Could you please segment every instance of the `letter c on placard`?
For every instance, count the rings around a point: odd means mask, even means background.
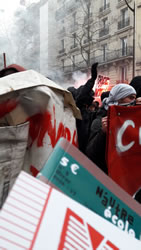
[[[125,131],[128,126],[133,126],[131,127],[135,128],[135,125],[133,121],[131,120],[126,120],[123,124],[119,130],[117,134],[117,148],[119,152],[124,152],[128,150],[133,146],[135,142],[133,141],[126,145],[123,145],[122,142],[122,137]]]

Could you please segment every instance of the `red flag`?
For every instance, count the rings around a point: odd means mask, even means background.
[[[108,114],[108,123],[107,146],[107,158],[108,172],[110,177],[126,191],[130,194],[133,195],[141,185],[141,106],[128,107],[118,106],[110,106]]]

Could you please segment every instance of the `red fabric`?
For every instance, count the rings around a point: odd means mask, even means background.
[[[9,69],[15,69],[17,72],[26,71],[26,69],[19,65],[15,64],[12,64],[8,66],[0,71],[0,74],[2,74],[8,70]]]
[[[114,106],[110,106],[108,114],[108,121],[107,144],[107,157],[108,173],[110,177],[126,191],[130,194],[133,195],[141,185],[141,106],[128,107]]]
[[[17,70],[19,72],[27,70],[26,69],[19,65],[15,64],[13,64],[9,65],[9,66],[5,68],[5,70],[8,69],[13,69],[13,68]]]

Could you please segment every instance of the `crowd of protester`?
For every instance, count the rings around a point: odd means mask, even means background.
[[[101,106],[94,98],[94,92],[93,90],[95,82],[97,78],[97,71],[98,63],[94,63],[91,68],[91,76],[89,80],[83,85],[78,88],[70,87],[67,90],[71,92],[77,106],[80,110],[82,118],[82,120],[76,118],[76,123],[78,139],[78,146],[80,151],[82,152],[90,159],[103,171],[108,175],[108,169],[106,161],[105,153],[106,149],[107,122],[108,117],[107,117],[109,106],[114,105],[126,106],[141,105],[141,76],[137,76],[133,78],[129,84],[121,83],[116,85],[109,91],[103,92],[101,95]],[[27,70],[22,67],[13,63],[6,68],[0,71],[0,78],[5,76],[11,74]],[[138,201],[141,203],[141,190],[136,195]]]
[[[79,149],[90,159],[103,171],[108,175],[108,169],[106,161],[106,145],[107,127],[107,123],[108,117],[107,117],[109,106],[113,105],[128,106],[141,105],[141,76],[135,76],[129,84],[121,83],[116,85],[109,91],[103,92],[101,95],[101,105],[97,105],[94,99],[94,93],[92,93],[93,88],[97,77],[97,68],[98,64],[96,63],[92,65],[91,72],[91,78],[87,81],[85,85],[78,88],[79,89],[71,88],[67,88],[72,94],[75,100],[76,104],[80,110],[82,115],[82,120],[77,121],[76,124],[77,124],[78,138]],[[141,203],[141,188],[134,198]]]

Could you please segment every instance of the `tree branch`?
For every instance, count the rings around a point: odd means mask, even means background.
[[[128,0],[125,0],[125,2],[129,9],[133,12],[136,10],[130,6],[127,1]]]

